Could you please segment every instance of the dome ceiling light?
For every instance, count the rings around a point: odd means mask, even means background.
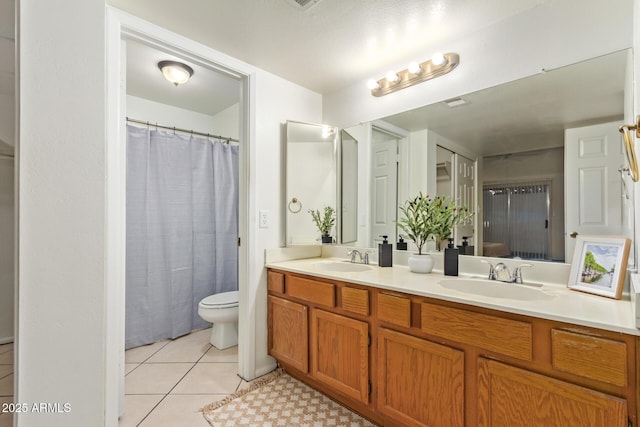
[[[187,83],[191,77],[194,73],[194,70],[189,66],[180,62],[167,60],[158,62],[158,67],[161,71],[165,78],[176,86]]]

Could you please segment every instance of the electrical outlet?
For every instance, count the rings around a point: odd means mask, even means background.
[[[262,228],[268,228],[269,226],[269,222],[268,211],[264,210],[260,210],[259,213],[259,227]]]

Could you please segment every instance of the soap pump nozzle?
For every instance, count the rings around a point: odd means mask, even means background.
[[[449,243],[448,244],[448,248],[453,248],[455,247],[453,243],[454,239],[452,238],[448,238]]]

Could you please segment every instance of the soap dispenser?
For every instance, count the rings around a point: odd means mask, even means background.
[[[378,245],[379,252],[378,255],[378,263],[380,267],[392,267],[392,245],[388,241],[388,236],[383,234],[383,242]]]
[[[458,276],[459,266],[459,250],[454,246],[453,242],[453,238],[448,238],[449,242],[448,247],[444,251],[444,274],[448,276]]]
[[[402,250],[406,251],[407,249],[407,242],[404,240],[402,235],[399,235],[399,239],[396,245],[396,249],[398,250]]]

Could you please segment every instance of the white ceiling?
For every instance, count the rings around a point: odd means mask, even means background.
[[[379,76],[391,64],[423,60],[436,51],[446,50],[447,40],[454,40],[531,8],[538,7],[552,0],[376,0],[322,0],[306,11],[298,10],[287,0],[113,0],[106,0],[109,4],[320,93],[325,94]],[[471,149],[480,153],[493,154],[562,145],[563,131],[566,127],[596,122],[622,116],[622,91],[625,58],[623,53],[614,60],[600,61],[593,65],[558,70],[467,96],[468,105],[451,109],[441,104],[388,118],[393,123],[408,130],[429,128],[450,139],[472,144]],[[237,102],[237,82],[187,61],[196,71],[193,79],[183,87],[174,88],[163,79],[156,66],[158,60],[176,58],[132,43],[128,57],[128,90],[131,94],[209,114]],[[615,77],[607,74],[613,68]]]
[[[128,39],[126,47],[127,57],[126,63],[127,71],[127,94],[209,115],[213,115],[239,102],[241,86],[239,80],[225,74],[208,69],[201,65]],[[185,63],[194,69],[193,77],[185,84],[176,87],[165,79],[156,63],[163,60],[173,60]]]
[[[427,60],[435,51],[447,51],[447,41],[470,33],[550,0],[359,0],[322,0],[306,11],[299,10],[286,0],[106,0],[109,4],[315,91],[324,94],[358,82],[365,84],[368,79],[385,72],[390,64]]]

